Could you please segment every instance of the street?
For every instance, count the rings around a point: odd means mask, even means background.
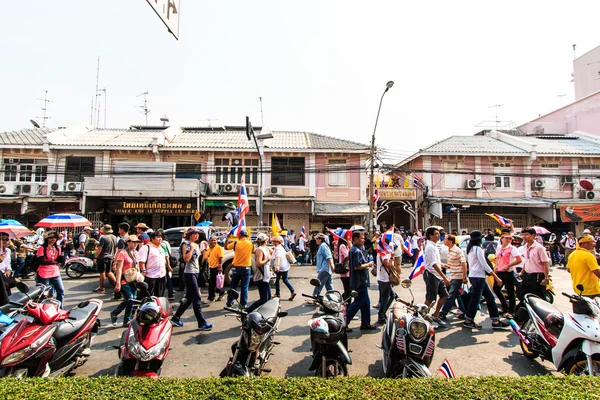
[[[492,331],[485,305],[475,320],[484,326],[481,331],[472,331],[462,328],[462,322],[449,315],[448,326],[437,331],[436,349],[431,369],[434,375],[439,375],[438,369],[445,358],[449,360],[457,376],[486,376],[491,375],[514,376],[555,373],[552,363],[535,360],[529,360],[522,355],[515,335],[510,331]],[[184,328],[175,328],[171,343],[171,351],[163,367],[163,377],[203,377],[218,376],[231,354],[230,347],[239,335],[239,323],[234,316],[225,316],[224,300],[203,308],[206,319],[215,326],[211,332],[199,332],[195,330],[196,324],[191,307],[183,316]],[[294,266],[290,273],[290,279],[299,294],[293,302],[288,301],[289,293],[283,286],[281,308],[290,314],[282,320],[276,339],[281,342],[266,366],[272,370],[270,375],[280,377],[312,376],[308,370],[311,360],[308,322],[315,310],[314,306],[307,305],[300,293],[313,291],[308,281],[315,276],[314,266]],[[80,301],[98,297],[105,301],[101,315],[102,326],[94,341],[92,354],[87,363],[76,370],[76,375],[97,377],[112,374],[118,362],[117,351],[112,347],[118,345],[123,328],[110,325],[108,313],[116,307],[118,303],[110,300],[112,292],[99,296],[91,292],[97,285],[97,276],[87,275],[76,281],[63,274],[66,290],[66,308],[72,308]],[[349,335],[349,345],[353,362],[349,369],[349,375],[382,377],[381,353],[377,346],[381,339],[381,330],[365,333],[358,329],[359,321],[353,321],[351,327],[356,328]],[[556,297],[555,305],[562,310],[570,309],[567,299],[558,293],[572,292],[570,277],[566,270],[553,268]],[[415,281],[412,288],[416,301],[424,301],[424,282],[419,276]],[[378,301],[377,284],[372,284],[370,294],[372,305]],[[410,293],[405,289],[397,287],[396,292],[404,299],[410,300]],[[255,289],[251,286],[249,301],[259,298]],[[342,288],[339,278],[334,278],[334,288]],[[371,308],[372,322],[376,321],[376,310]],[[404,267],[403,277],[407,276],[411,269]],[[177,300],[182,297],[183,292],[176,292]],[[171,305],[177,306],[177,301]]]

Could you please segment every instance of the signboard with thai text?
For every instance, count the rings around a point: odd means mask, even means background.
[[[595,221],[600,221],[600,204],[592,204],[588,205],[560,206],[560,212],[562,222],[572,222]]]
[[[174,215],[193,215],[196,210],[196,206],[187,201],[154,201],[120,201],[122,202],[112,203],[109,209],[113,214],[151,214]]]
[[[412,188],[379,188],[379,200],[390,200],[388,201],[397,200],[416,200],[416,189]]]

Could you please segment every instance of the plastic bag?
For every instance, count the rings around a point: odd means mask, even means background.
[[[223,289],[225,279],[223,274],[222,273],[218,273],[216,276],[216,288],[219,289]]]

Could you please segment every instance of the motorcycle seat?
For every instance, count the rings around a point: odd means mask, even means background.
[[[546,319],[547,315],[554,314],[562,315],[562,312],[558,308],[537,296],[528,293],[525,297],[533,310],[540,318],[542,321]]]
[[[13,304],[21,305],[25,305],[25,304],[29,299],[26,294],[20,292],[16,292],[9,296],[9,302]],[[35,300],[40,295],[42,291],[42,287],[38,285],[29,288],[28,293],[29,297]]]
[[[81,308],[77,307],[73,309],[69,312],[69,319],[55,323],[57,328],[54,334],[55,339],[60,342],[68,342],[72,337],[76,335],[89,319],[96,311],[98,307],[98,304],[94,302],[90,302],[87,306]]]
[[[279,298],[272,298],[271,300],[259,307],[256,311],[262,315],[266,319],[275,318],[279,312],[280,302]]]

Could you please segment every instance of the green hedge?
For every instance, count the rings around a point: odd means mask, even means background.
[[[4,379],[0,381],[0,399],[82,399],[93,400],[113,398],[122,399],[236,399],[240,398],[261,399],[357,399],[492,399],[500,398],[511,399],[589,399],[600,398],[599,379],[586,377],[559,377],[548,375],[522,378],[496,377],[444,379],[440,378],[399,380],[364,378],[359,377],[327,380],[317,378],[205,379],[161,379],[157,381],[139,378],[93,378],[29,379]]]

